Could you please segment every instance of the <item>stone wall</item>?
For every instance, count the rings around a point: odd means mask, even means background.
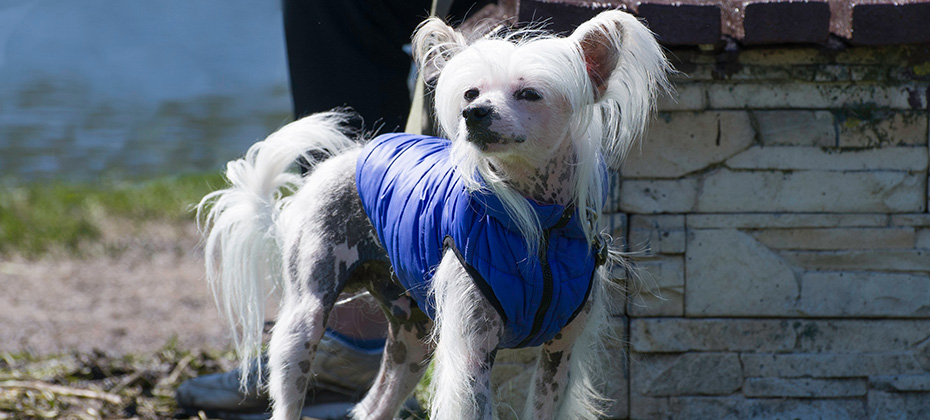
[[[644,143],[621,168],[614,208],[614,234],[626,237],[630,251],[646,251],[650,257],[639,259],[645,291],[628,296],[627,312],[614,318],[628,336],[627,352],[611,386],[615,403],[610,416],[637,419],[916,419],[930,412],[930,219],[928,213],[928,105],[930,55],[925,47],[852,48],[837,52],[805,48],[754,49],[738,52],[671,51],[682,74],[675,77],[678,101],[665,99]]]
[[[611,213],[603,221],[615,238],[623,238],[640,271],[641,280],[627,285],[630,292],[614,297],[628,304],[612,317],[622,342],[614,344],[612,358],[605,365],[606,391],[612,402],[607,418],[644,420],[921,419],[930,414],[930,215],[928,211],[928,96],[930,92],[930,51],[924,46],[820,50],[812,48],[765,48],[740,51],[686,49],[669,51],[680,74],[674,78],[678,97],[663,99],[643,145],[632,152],[615,181]],[[494,371],[502,419],[516,418],[522,410],[534,349],[501,353]]]

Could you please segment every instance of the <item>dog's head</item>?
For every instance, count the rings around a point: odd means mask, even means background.
[[[618,11],[607,11],[583,24],[566,38],[530,31],[487,36],[470,42],[438,19],[429,19],[420,27],[414,37],[414,51],[422,73],[439,74],[435,89],[435,114],[444,134],[455,142],[467,145],[472,153],[499,161],[518,159],[534,165],[543,165],[564,142],[592,144],[574,146],[579,156],[596,150],[612,164],[643,131],[658,89],[666,85],[667,62],[652,34],[631,15]]]

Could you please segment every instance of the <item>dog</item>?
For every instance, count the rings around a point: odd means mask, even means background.
[[[206,270],[220,305],[233,327],[245,373],[260,351],[266,292],[275,285],[283,292],[268,348],[269,389],[275,420],[298,419],[312,371],[312,359],[330,311],[342,296],[362,290],[378,301],[390,323],[381,369],[368,393],[350,413],[354,419],[393,419],[433,360],[430,419],[491,419],[494,413],[489,375],[499,348],[541,347],[524,415],[528,419],[595,419],[603,402],[596,390],[598,346],[607,319],[605,289],[611,264],[623,263],[621,254],[597,228],[607,193],[607,168],[619,165],[630,146],[642,136],[659,93],[670,88],[666,77],[672,70],[653,34],[633,16],[617,10],[602,12],[565,37],[534,30],[520,30],[468,40],[438,18],[424,21],[413,35],[414,58],[422,74],[437,74],[434,112],[445,139],[399,133],[365,139],[345,128],[349,113],[338,110],[311,115],[287,125],[250,148],[245,157],[227,164],[228,188],[208,194],[197,208],[205,225]],[[312,169],[304,176],[288,170],[300,159]]]

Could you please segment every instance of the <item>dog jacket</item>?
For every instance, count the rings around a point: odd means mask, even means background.
[[[582,308],[591,290],[596,263],[595,251],[584,236],[581,223],[586,223],[572,208],[556,205],[540,205],[528,200],[535,211],[543,229],[538,255],[530,255],[521,235],[499,199],[488,192],[468,192],[450,157],[451,142],[445,139],[400,133],[380,135],[365,146],[357,162],[356,181],[364,209],[390,259],[396,279],[432,320],[435,314],[435,304],[429,291],[433,273],[446,249],[452,249],[478,287],[505,322],[501,348],[537,346],[553,338]]]

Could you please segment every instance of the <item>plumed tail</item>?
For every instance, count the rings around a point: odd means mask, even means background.
[[[247,383],[252,361],[259,360],[265,315],[265,302],[276,286],[280,286],[283,264],[281,257],[277,219],[282,209],[289,201],[287,196],[301,186],[305,179],[298,173],[289,170],[300,158],[311,171],[317,162],[359,145],[350,137],[351,131],[344,127],[351,114],[339,111],[316,114],[291,123],[251,147],[243,158],[228,162],[226,170],[228,188],[213,192],[205,196],[196,207],[199,223],[205,237],[205,254],[206,276],[212,289],[217,306],[229,324],[240,360],[243,386]]]

